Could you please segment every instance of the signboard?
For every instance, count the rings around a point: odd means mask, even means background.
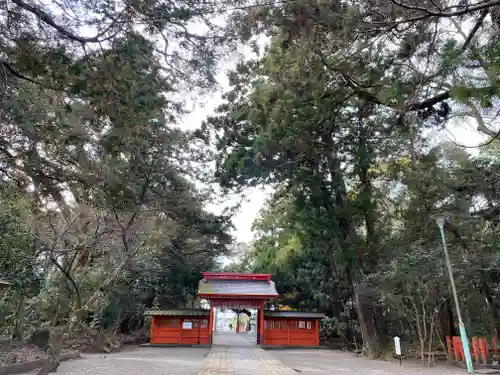
[[[402,355],[400,339],[398,336],[395,336],[394,339],[395,353],[398,358],[399,358],[400,366],[402,365]]]
[[[397,335],[395,338],[394,336],[395,353],[397,356],[401,356],[402,353],[401,350],[400,338]]]
[[[183,322],[182,325],[182,329],[187,330],[191,330],[192,328],[192,322]]]

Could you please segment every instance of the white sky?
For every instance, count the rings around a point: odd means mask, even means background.
[[[249,242],[254,238],[251,229],[252,224],[270,193],[270,189],[251,188],[246,191],[247,198],[242,202],[240,210],[233,219],[235,230],[233,234],[237,242]],[[180,126],[182,129],[191,130],[198,128],[205,119],[211,114],[218,105],[222,104],[221,95],[225,92],[229,90],[229,84],[227,78],[227,73],[234,65],[234,63],[223,63],[220,73],[216,76],[219,84],[219,89],[201,98],[192,112],[186,116]],[[217,202],[206,208],[215,213],[220,213],[224,207]],[[238,197],[231,197],[226,199],[227,205],[233,204],[238,202]]]

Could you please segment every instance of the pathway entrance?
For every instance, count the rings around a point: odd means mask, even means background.
[[[213,334],[213,345],[218,346],[243,347],[249,347],[256,346],[256,334],[249,332],[244,332],[238,333],[231,331],[215,331]]]
[[[213,344],[213,334],[214,328],[214,312],[216,308],[219,309],[232,310],[239,313],[252,310],[256,311],[256,343],[259,344],[263,343],[264,335],[264,305],[265,301],[279,297],[275,285],[270,278],[271,274],[248,274],[224,272],[203,272],[203,279],[199,281],[198,294],[199,297],[208,301],[210,306],[209,327],[209,331],[212,337],[209,342]]]

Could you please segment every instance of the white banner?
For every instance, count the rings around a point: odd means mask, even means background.
[[[396,355],[401,356],[402,353],[401,350],[400,338],[397,335],[395,338],[394,336],[395,353]]]

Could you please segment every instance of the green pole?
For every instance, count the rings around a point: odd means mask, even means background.
[[[459,301],[457,293],[450,260],[447,248],[444,231],[444,216],[436,217],[436,222],[439,227],[441,238],[445,255],[445,259],[449,275],[450,281],[458,318],[459,322],[459,329],[464,352],[466,362],[467,370],[469,374],[473,374],[473,366],[469,346],[468,339],[465,328],[462,318]]]

